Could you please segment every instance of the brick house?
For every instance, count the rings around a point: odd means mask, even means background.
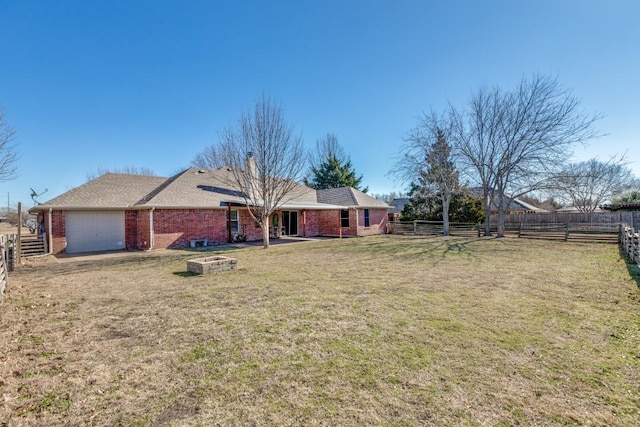
[[[238,190],[228,186],[230,171],[226,168],[211,170],[190,168],[170,178],[108,173],[31,209],[30,213],[37,214],[41,233],[45,233],[50,253],[56,254],[125,249],[157,249],[219,244],[241,239],[262,240],[262,229],[251,217]],[[386,232],[388,205],[353,188],[317,190],[298,184],[288,201],[275,213],[270,222],[272,237],[289,236],[313,237],[320,236],[367,236]]]

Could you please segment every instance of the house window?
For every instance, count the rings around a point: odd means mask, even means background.
[[[349,226],[349,211],[347,210],[341,210],[341,227],[346,228],[350,227]]]
[[[370,228],[370,222],[369,209],[364,209],[364,227],[368,228],[369,226]]]
[[[230,210],[231,218],[229,218],[229,212],[227,209],[226,214],[226,220],[231,223],[231,232],[238,232],[239,228],[238,214],[238,210]]]

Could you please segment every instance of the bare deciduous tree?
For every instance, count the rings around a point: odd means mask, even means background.
[[[456,150],[462,162],[464,175],[479,184],[481,189],[483,208],[485,213],[484,226],[484,235],[490,235],[490,217],[493,189],[495,185],[495,171],[498,167],[498,156],[497,156],[500,124],[503,114],[500,101],[501,93],[496,89],[489,91],[483,87],[469,102],[469,110],[465,112],[460,112],[452,108],[451,112],[452,122],[452,131]]]
[[[621,193],[633,183],[634,177],[630,169],[626,165],[624,156],[615,156],[605,162],[594,159],[568,165],[556,179],[557,189],[562,197],[570,203],[580,212],[590,213],[617,194]]]
[[[574,145],[598,136],[592,125],[601,115],[587,115],[580,110],[580,101],[569,91],[561,87],[555,78],[536,75],[530,79],[523,79],[515,90],[507,91],[497,87],[491,90],[482,89],[471,98],[468,113],[455,112],[454,136],[456,148],[482,187],[486,217],[488,217],[492,203],[498,208],[498,237],[504,236],[504,221],[509,197],[516,197],[547,186],[566,164]],[[485,222],[485,234],[490,235],[488,219]],[[496,200],[490,201],[493,193]]]
[[[313,169],[320,169],[323,163],[330,158],[335,158],[338,162],[343,163],[349,160],[348,157],[338,142],[337,136],[332,133],[327,133],[324,137],[316,141],[315,150],[310,153],[309,158],[309,162],[307,174],[308,177],[313,176]]]
[[[206,147],[202,152],[197,154],[193,160],[192,165],[199,168],[210,169],[217,169],[221,167],[225,166],[220,153],[218,152],[219,148],[215,145],[211,145]]]
[[[254,108],[243,113],[237,124],[227,126],[221,134],[219,144],[215,150],[222,163],[230,168],[232,179],[231,186],[242,189],[241,195],[252,217],[261,225],[263,233],[263,248],[269,248],[269,220],[271,215],[292,197],[292,192],[299,187],[298,181],[306,164],[302,136],[294,133],[294,127],[286,122],[282,108],[269,98],[264,96],[256,102]]]
[[[98,167],[95,171],[91,170],[87,173],[86,178],[88,182],[99,177],[107,173],[128,174],[134,175],[153,176],[157,176],[152,169],[144,167],[138,167],[129,165],[119,168],[110,168]]]
[[[16,147],[13,143],[15,135],[15,130],[8,125],[5,120],[5,114],[4,110],[0,109],[0,181],[8,181],[17,178],[17,164],[18,156],[16,151]]]
[[[459,173],[456,168],[452,156],[452,148],[448,141],[451,130],[451,122],[448,116],[439,117],[435,112],[421,116],[417,126],[410,131],[406,139],[406,143],[402,148],[402,155],[394,170],[394,174],[412,182],[419,187],[415,189],[424,197],[438,197],[442,203],[443,235],[449,235],[449,207],[454,193],[459,187]]]

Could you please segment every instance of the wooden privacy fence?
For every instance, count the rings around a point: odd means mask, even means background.
[[[626,254],[630,261],[636,264],[640,264],[640,234],[634,232],[634,229],[625,224],[621,226],[620,235],[620,242],[621,250]]]
[[[533,224],[521,223],[518,228],[518,237],[521,238],[570,241],[599,242],[606,243],[617,243],[619,240],[620,224],[592,224],[576,223],[554,224],[550,223],[542,224]]]
[[[505,226],[507,230],[512,229],[517,229],[520,224],[548,224],[552,225],[561,224],[588,224],[592,225],[615,224],[625,224],[637,230],[640,229],[640,211],[607,211],[603,212],[583,213],[572,212],[568,213],[561,212],[549,213],[533,213],[509,214],[505,216]],[[497,215],[492,214],[490,220],[492,229],[497,228]]]

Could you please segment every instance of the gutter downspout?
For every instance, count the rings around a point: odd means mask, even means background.
[[[153,213],[155,209],[155,207],[151,207],[150,214],[150,243],[149,250],[153,249],[154,247],[154,217]]]
[[[52,214],[53,208],[49,208],[48,217],[48,237],[49,247],[48,254],[53,254],[53,247],[52,226]]]
[[[356,222],[356,231],[355,233],[356,237],[359,237],[359,213],[358,208],[354,208],[355,212]]]

